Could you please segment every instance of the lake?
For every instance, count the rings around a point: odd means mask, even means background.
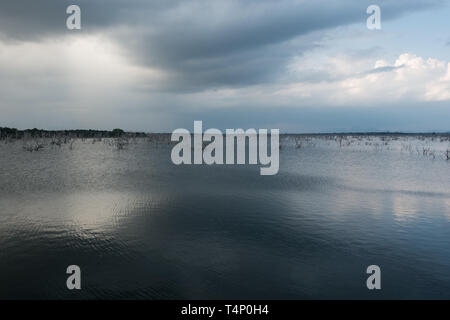
[[[25,151],[21,141],[0,144],[0,299],[335,299],[450,299],[450,162],[444,158],[450,143],[448,138],[425,136],[303,136],[285,135],[281,139],[279,174],[272,176],[261,176],[256,165],[173,165],[170,159],[171,145],[163,141],[151,141],[145,138],[133,139],[123,148],[117,148],[110,140],[76,139],[72,145],[48,145],[36,152]],[[70,291],[66,287],[66,267],[77,264],[82,270],[82,289]],[[382,290],[367,290],[368,265],[380,265]]]

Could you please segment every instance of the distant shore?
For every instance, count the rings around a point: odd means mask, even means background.
[[[8,138],[13,139],[21,139],[25,137],[36,138],[49,138],[57,136],[58,137],[85,138],[112,138],[121,137],[125,135],[136,137],[145,137],[149,134],[142,132],[126,132],[121,129],[114,129],[110,131],[106,130],[79,129],[71,130],[57,130],[29,129],[22,130],[14,128],[0,127],[0,139],[4,139]]]
[[[124,136],[141,137],[146,137],[150,135],[165,135],[171,133],[165,132],[156,133],[127,131],[120,129],[106,130],[84,129],[51,130],[39,129],[35,128],[31,129],[21,129],[5,127],[0,127],[0,139],[21,139],[25,137],[38,138],[66,137],[79,138],[115,138]],[[427,137],[436,136],[445,136],[450,137],[450,132],[398,132],[382,131],[378,132],[334,132],[312,133],[281,133],[280,135],[322,136],[380,136],[384,135],[391,136],[423,136]]]

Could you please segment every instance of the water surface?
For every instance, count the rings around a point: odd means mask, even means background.
[[[0,298],[61,299],[208,299],[417,298],[450,299],[450,163],[442,159],[440,148],[432,158],[416,152],[428,142],[412,138],[388,143],[363,141],[347,146],[331,141],[308,141],[298,147],[287,138],[280,152],[280,170],[277,176],[259,176],[259,166],[174,166],[170,160],[170,146],[164,143],[156,144],[140,139],[120,151],[105,143],[77,140],[72,147],[47,147],[37,152],[25,152],[20,142],[0,144]],[[66,267],[73,263],[82,268],[82,291],[66,290]],[[369,291],[366,287],[366,267],[373,264],[380,265],[382,272],[382,291]],[[437,146],[446,149],[448,141]]]

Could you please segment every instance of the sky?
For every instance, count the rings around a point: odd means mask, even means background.
[[[450,130],[450,0],[347,0],[333,1],[313,0],[122,0],[16,0],[0,1],[0,127],[59,129],[105,129],[122,128],[129,131],[171,132],[177,128],[193,129],[193,120],[203,120],[203,128],[276,128],[286,133],[381,131],[428,132]],[[76,3],[81,9],[81,30],[69,30],[66,26],[66,7]],[[366,25],[368,5],[378,5],[381,10],[381,30],[369,30]]]

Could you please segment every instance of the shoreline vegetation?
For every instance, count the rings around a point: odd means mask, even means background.
[[[82,138],[97,138],[101,137],[106,138],[110,138],[125,135],[137,137],[145,137],[156,134],[159,135],[166,135],[171,133],[165,132],[156,133],[144,132],[128,132],[118,128],[111,130],[79,129],[57,130],[49,130],[33,128],[34,129],[21,129],[5,127],[0,127],[0,139],[11,138],[16,139],[20,139],[27,136],[43,138],[47,138],[55,136],[64,136]],[[327,136],[331,135],[340,136],[347,136],[351,135],[356,136],[408,136],[441,137],[441,136],[450,138],[450,131],[446,132],[410,132],[392,131],[353,132],[349,131],[350,132],[334,132],[312,133],[280,133],[280,135],[317,136]]]
[[[71,130],[48,130],[33,128],[35,129],[28,129],[22,130],[14,128],[0,127],[0,139],[20,139],[29,137],[36,138],[49,138],[57,136],[63,137],[82,138],[111,138],[118,137],[131,134],[136,137],[144,137],[148,135],[142,132],[138,132],[128,133],[121,129],[114,129],[110,131],[106,130],[79,129]]]
[[[443,159],[450,162],[450,132],[413,133],[399,132],[341,132],[339,133],[280,133],[280,149],[290,146],[299,149],[318,146],[318,141],[324,141],[340,148],[350,148],[356,146],[379,150],[384,149],[391,150],[396,149],[391,145],[395,144],[399,152],[414,153],[433,159]],[[14,143],[20,140],[23,144],[23,150],[31,152],[38,151],[50,146],[61,147],[66,144],[72,150],[76,141],[89,142],[93,144],[97,142],[102,142],[116,149],[120,150],[125,148],[132,143],[137,144],[137,139],[160,144],[172,145],[170,133],[127,132],[121,129],[105,130],[78,129],[72,130],[58,130],[28,129],[22,130],[14,128],[0,127],[0,142],[4,144]],[[420,142],[419,145],[410,143],[410,139],[414,139]]]
[[[85,141],[89,138],[93,143],[102,141],[120,150],[130,143],[130,140],[138,138],[149,138],[159,140],[161,134],[149,134],[141,132],[126,132],[121,129],[114,129],[110,131],[106,130],[86,130],[82,129],[70,130],[55,130],[29,129],[21,130],[14,128],[0,127],[0,140],[6,144],[18,141],[22,141],[24,150],[31,152],[41,150],[48,146],[55,146],[60,147],[67,144],[72,151],[76,139],[77,140]]]

